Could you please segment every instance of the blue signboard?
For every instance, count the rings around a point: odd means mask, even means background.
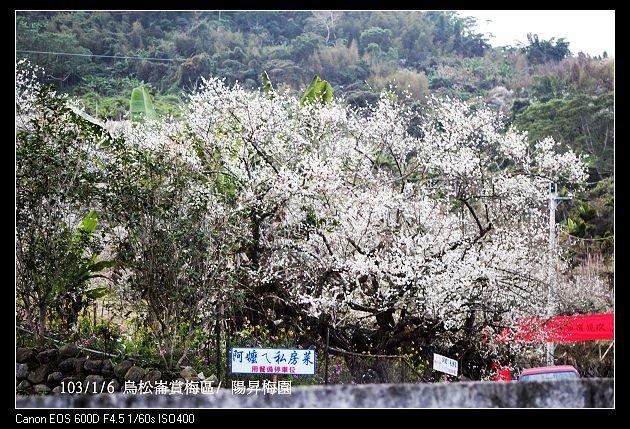
[[[309,375],[315,375],[315,349],[309,349],[262,348],[237,347],[233,347],[230,351],[231,373],[252,374]]]

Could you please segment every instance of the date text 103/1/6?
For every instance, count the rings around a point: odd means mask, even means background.
[[[102,383],[92,382],[68,381],[69,382],[61,381],[61,393],[75,394],[90,393],[114,393],[115,389],[115,386],[111,380],[109,383],[101,382]]]

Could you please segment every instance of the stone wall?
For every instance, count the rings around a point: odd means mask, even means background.
[[[118,394],[25,396],[16,398],[16,406],[20,408],[125,408],[336,408],[614,408],[614,379],[587,379],[528,382],[472,382],[417,384],[396,384],[344,385],[299,387],[292,389],[291,395],[266,394],[248,395],[233,395],[230,389],[221,389],[218,393],[203,395],[140,395]]]
[[[21,395],[53,393],[79,393],[79,389],[89,389],[88,393],[113,392],[119,392],[124,386],[125,381],[133,381],[135,385],[142,381],[153,385],[158,381],[169,383],[176,380],[184,381],[199,381],[205,378],[202,373],[197,374],[191,367],[184,368],[179,372],[163,372],[156,369],[147,369],[137,366],[129,359],[115,364],[109,359],[95,358],[83,352],[73,344],[66,344],[57,349],[49,349],[40,351],[30,348],[17,347],[16,352],[16,394]],[[209,379],[217,386],[218,380],[212,375]]]
[[[68,386],[79,383],[95,390],[120,392],[126,381],[153,383],[164,380],[168,385],[172,381],[202,381],[204,377],[203,373],[196,374],[190,366],[177,373],[141,368],[128,359],[114,365],[110,359],[99,359],[83,354],[74,344],[66,344],[60,348],[40,351],[18,347],[16,351],[16,407],[77,408],[85,407],[102,408],[233,408],[249,407],[304,408],[491,408],[501,407],[518,408],[548,407],[557,408],[614,408],[614,379],[588,379],[529,382],[471,382],[420,384],[384,384],[293,387],[291,395],[266,394],[248,395],[236,395],[224,387],[214,394],[183,395],[173,394],[68,394]],[[67,394],[37,395],[43,393],[62,393],[62,382],[66,389]],[[216,377],[212,376],[207,379],[217,386]]]

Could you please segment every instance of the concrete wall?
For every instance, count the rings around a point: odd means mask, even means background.
[[[217,394],[183,396],[179,395],[131,395],[119,394],[79,395],[19,396],[16,401],[16,407],[77,408],[87,407],[100,408],[234,408],[252,407],[259,408],[426,408],[495,408],[499,407],[518,408],[544,407],[549,408],[614,408],[614,379],[581,379],[573,380],[505,383],[501,382],[468,382],[432,384],[380,384],[297,387],[292,389],[291,395],[271,395],[260,392],[256,395],[233,395],[230,389],[221,389]]]

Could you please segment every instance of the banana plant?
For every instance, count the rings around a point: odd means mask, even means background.
[[[311,103],[317,102],[323,105],[331,102],[332,98],[332,87],[328,81],[322,79],[317,75],[315,75],[306,91],[302,97],[300,103],[302,106],[306,104]]]
[[[53,305],[58,308],[59,314],[64,314],[70,324],[76,322],[79,312],[93,301],[111,293],[110,288],[104,287],[89,288],[89,280],[96,278],[109,278],[102,274],[103,270],[117,266],[115,260],[106,260],[96,261],[98,255],[88,253],[92,242],[93,235],[98,223],[98,214],[94,211],[90,211],[84,218],[79,226],[74,232],[68,243],[68,249],[65,257],[60,263],[60,272],[54,285],[53,290],[54,296]]]
[[[261,74],[261,79],[263,86],[262,88],[265,93],[269,95],[272,95],[274,90],[270,79],[269,76],[265,70]]]
[[[130,101],[130,117],[132,122],[142,123],[147,120],[158,120],[159,116],[155,110],[151,96],[145,86],[140,86],[133,88]]]
[[[99,273],[105,269],[114,267],[116,264],[116,260],[103,260],[96,262],[97,255],[93,253],[90,257],[87,264],[83,266],[77,279],[78,284],[82,285],[91,279],[96,278],[103,278],[107,279],[107,277]],[[73,251],[79,252],[83,252],[83,247],[81,244],[83,237],[89,239],[95,230],[98,223],[98,216],[96,212],[90,211],[83,220],[73,237]],[[93,299],[99,298],[108,294],[108,288],[102,287],[91,289],[86,293],[88,298]]]

